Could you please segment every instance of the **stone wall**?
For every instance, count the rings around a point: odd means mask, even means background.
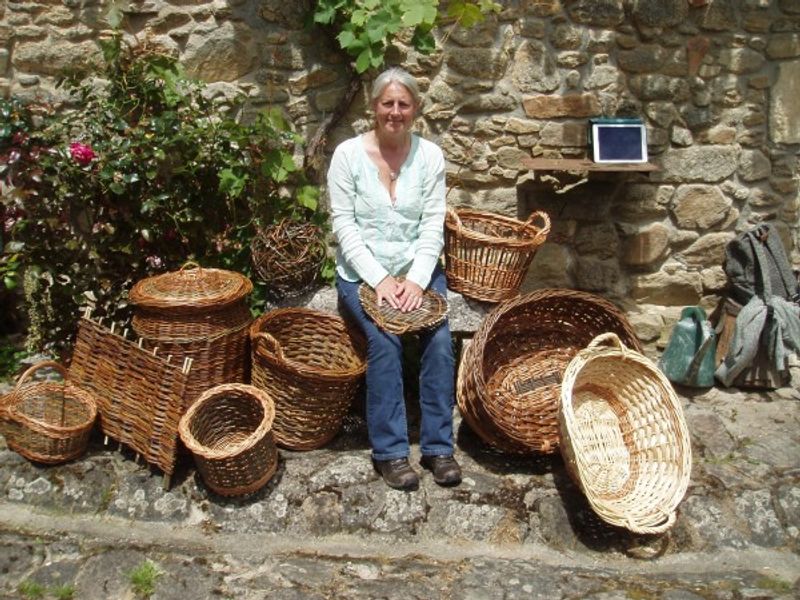
[[[629,298],[642,337],[660,336],[682,305],[701,303],[711,308],[726,282],[721,262],[726,242],[753,223],[764,220],[776,221],[795,265],[800,265],[800,196],[797,191],[800,138],[800,1],[788,0],[508,0],[501,14],[472,30],[440,30],[440,48],[433,56],[420,56],[400,44],[389,53],[392,62],[401,63],[418,77],[425,98],[419,130],[441,144],[448,158],[451,202],[525,218],[532,209],[547,210],[554,222],[553,234],[537,255],[525,287],[560,285],[598,292],[618,301]],[[240,92],[248,95],[252,111],[270,105],[281,105],[302,133],[309,136],[340,99],[347,85],[343,57],[322,33],[303,27],[312,0],[131,0],[126,18],[131,38],[150,38],[179,54],[189,73],[211,83],[210,92],[221,99]],[[98,59],[94,41],[107,28],[101,19],[107,7],[99,0],[9,0],[0,6],[0,93],[58,101],[55,78],[63,68]],[[588,116],[625,114],[646,118],[650,158],[661,170],[650,174],[592,174],[530,171],[524,164],[526,157],[584,156],[586,120]],[[329,151],[340,140],[368,126],[363,92],[327,143]]]

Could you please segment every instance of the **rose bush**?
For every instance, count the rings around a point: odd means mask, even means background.
[[[187,260],[251,274],[249,243],[257,229],[287,217],[324,224],[327,218],[317,210],[318,188],[307,184],[293,157],[301,142],[278,111],[263,111],[250,124],[236,120],[243,103],[234,100],[220,105],[210,99],[203,84],[186,79],[176,59],[147,44],[128,48],[117,34],[101,43],[105,60],[95,75],[75,74],[63,81],[75,110],[43,106],[23,106],[17,101],[0,101],[0,176],[2,180],[3,264],[14,265],[3,277],[16,284],[22,269],[29,332],[28,345],[32,349],[68,343],[74,333],[80,307],[87,305],[114,319],[128,319],[127,292],[135,281],[159,271],[177,269]],[[264,301],[265,290],[257,286],[253,296],[254,308]]]

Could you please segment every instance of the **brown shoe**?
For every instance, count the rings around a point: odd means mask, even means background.
[[[373,464],[375,469],[382,477],[387,485],[395,489],[408,491],[417,489],[419,484],[419,478],[417,474],[411,467],[407,458],[401,458],[397,459],[387,460],[382,461],[373,459]]]
[[[462,476],[460,467],[452,455],[440,455],[436,456],[422,456],[420,464],[425,468],[432,471],[435,483],[444,486],[453,486],[457,485],[461,482]]]

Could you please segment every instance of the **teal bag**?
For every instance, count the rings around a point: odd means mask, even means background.
[[[682,309],[681,317],[672,330],[669,341],[658,363],[659,368],[671,382],[690,387],[712,387],[714,382],[716,343],[716,333],[707,319],[705,311],[699,307],[693,306]]]

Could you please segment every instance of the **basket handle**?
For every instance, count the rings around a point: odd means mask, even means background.
[[[660,509],[656,509],[660,511],[664,519],[662,522],[653,525],[645,526],[640,525],[633,522],[632,519],[628,519],[628,527],[636,532],[646,534],[654,534],[663,532],[670,528],[676,521],[676,512],[665,513]]]
[[[184,263],[179,270],[181,272],[190,267],[193,268],[202,269],[201,265],[195,261],[191,260],[189,260]]]
[[[617,348],[624,352],[628,349],[627,348],[616,333],[612,332],[607,332],[598,335],[590,342],[587,348],[595,348],[601,346],[605,346],[613,348]]]
[[[260,340],[265,344],[265,349],[268,353],[273,354],[281,361],[285,361],[285,358],[279,343],[272,335],[266,332],[259,332],[253,336],[253,341],[257,344]]]
[[[460,234],[463,232],[463,225],[457,213],[453,207],[447,206],[446,209],[447,217],[451,219],[455,222],[457,232]]]
[[[533,226],[533,221],[538,217],[543,222],[543,226],[539,230],[538,234],[545,234],[549,233],[551,226],[551,221],[549,216],[546,212],[542,211],[533,211],[523,225],[525,228]]]
[[[42,368],[52,368],[58,372],[64,380],[67,375],[66,370],[62,365],[54,361],[43,361],[30,367],[20,375],[15,387],[14,393],[17,393],[26,379],[30,377],[34,372]]]

